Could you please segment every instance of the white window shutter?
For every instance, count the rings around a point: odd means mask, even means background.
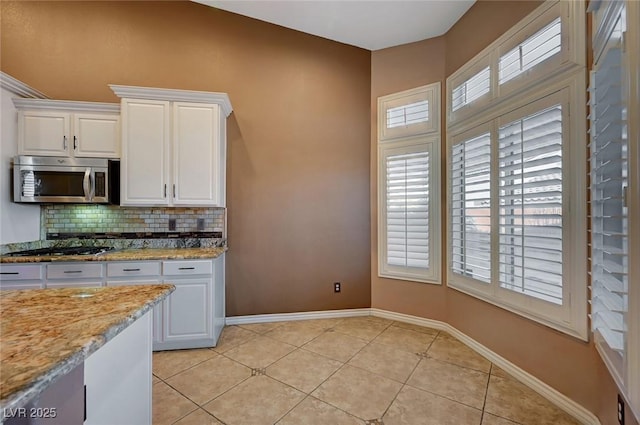
[[[453,89],[451,96],[451,107],[454,112],[463,107],[470,104],[482,96],[490,92],[491,78],[490,67],[488,66],[479,72],[463,82],[463,83]]]
[[[386,128],[406,127],[415,124],[429,121],[429,102],[426,100],[410,103],[409,104],[387,109],[386,114]]]
[[[453,145],[451,152],[450,186],[451,190],[451,266],[454,273],[465,276],[487,283],[491,282],[491,201],[490,191],[491,175],[491,140],[489,132]]]
[[[592,295],[592,327],[621,358],[625,350],[628,285],[628,213],[625,201],[625,191],[628,186],[628,145],[626,100],[624,94],[622,67],[623,58],[622,39],[625,14],[621,13],[606,46],[593,71],[591,83],[591,117],[590,134],[591,188],[592,254],[591,273]]]
[[[562,208],[563,189],[562,174],[562,108],[560,104],[504,125],[499,130],[499,256],[500,260],[499,273],[500,287],[558,304],[563,303],[563,251],[562,228],[563,221]]]
[[[561,18],[559,17],[550,23],[500,57],[499,62],[499,84],[503,84],[550,58],[561,52],[562,44],[562,27]]]
[[[386,196],[387,262],[390,266],[413,267],[428,270],[430,261],[429,249],[429,152],[423,152],[402,154],[389,156],[386,160]]]

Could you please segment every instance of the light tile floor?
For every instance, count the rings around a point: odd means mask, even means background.
[[[374,317],[301,321],[231,326],[225,328],[217,347],[210,349],[184,350],[159,352],[153,354],[153,425],[211,425],[216,424],[239,425],[432,425],[556,425],[579,424],[574,419],[448,334],[427,328]]]

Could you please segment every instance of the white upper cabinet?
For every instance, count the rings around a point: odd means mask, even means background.
[[[221,140],[220,123],[220,105],[176,102],[173,106],[173,184],[175,189],[172,193],[174,204],[181,205],[224,205],[225,147]]]
[[[132,206],[162,205],[167,206],[225,206],[226,146],[226,118],[232,111],[228,96],[223,93],[201,92],[111,85],[112,90],[122,98],[122,154],[121,177],[121,205]]]
[[[123,126],[122,141],[121,176],[121,205],[145,206],[150,205],[170,205],[170,200],[168,189],[170,178],[169,162],[170,124],[170,104],[166,101],[123,99],[121,104]]]
[[[120,157],[120,120],[119,105],[106,103],[80,102],[37,99],[23,99],[15,98],[14,103],[18,112],[18,153],[22,155],[116,158]]]

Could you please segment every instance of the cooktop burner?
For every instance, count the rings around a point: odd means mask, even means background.
[[[4,254],[8,256],[50,256],[73,255],[91,255],[98,254],[112,250],[112,247],[96,246],[78,246],[74,247],[55,247],[43,248],[20,251]]]

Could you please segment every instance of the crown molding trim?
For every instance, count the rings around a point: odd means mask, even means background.
[[[0,71],[0,87],[9,91],[19,96],[24,98],[39,99],[48,99],[48,96],[37,90],[31,87],[19,80],[4,72]]]
[[[119,114],[120,110],[120,104],[116,103],[87,102],[81,101],[54,100],[48,99],[34,99],[14,98],[13,103],[17,109],[26,110],[37,110],[41,109],[74,112],[103,112]]]
[[[117,85],[109,84],[109,86],[116,95],[121,98],[147,99],[150,100],[176,101],[207,103],[211,103],[220,105],[227,118],[233,110],[230,100],[227,93],[186,90],[157,88]]]

